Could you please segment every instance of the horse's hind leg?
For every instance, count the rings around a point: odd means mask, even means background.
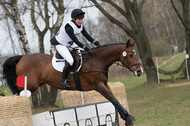
[[[101,94],[113,104],[118,111],[122,119],[124,119],[126,121],[126,125],[133,125],[133,121],[135,121],[135,118],[128,113],[128,112],[119,102],[113,95],[108,85],[106,84],[108,83],[104,84],[103,82],[99,84],[95,90]]]

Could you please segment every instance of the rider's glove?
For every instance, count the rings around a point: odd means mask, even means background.
[[[93,51],[86,47],[85,46],[84,50],[91,55],[93,55]]]
[[[95,41],[93,42],[95,46],[96,44],[97,47],[101,46],[99,42],[100,41]]]

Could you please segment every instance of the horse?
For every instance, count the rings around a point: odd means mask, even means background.
[[[135,119],[132,115],[131,116],[128,112],[119,102],[113,95],[111,90],[107,83],[108,81],[108,69],[112,64],[116,63],[122,66],[127,68],[136,75],[140,76],[143,72],[141,64],[139,63],[137,54],[134,49],[135,42],[131,43],[129,39],[127,42],[118,44],[109,44],[94,48],[92,47],[93,55],[89,55],[88,53],[82,52],[83,63],[81,68],[78,74],[80,79],[81,85],[81,91],[87,91],[94,90],[98,92],[111,102],[114,105],[123,120],[124,119],[128,124],[132,124]],[[37,89],[44,84],[47,84],[57,89],[65,90],[60,84],[62,76],[62,73],[54,69],[52,65],[52,55],[37,53],[38,54],[20,55],[11,57],[7,59],[3,65],[3,70],[4,78],[6,79],[9,86],[13,94],[19,93],[22,89],[18,88],[16,84],[15,85],[17,76],[27,76],[27,89],[34,93]],[[79,90],[75,84],[74,79],[72,74],[70,74],[69,81],[71,88],[66,90]],[[120,63],[117,62],[120,61]]]

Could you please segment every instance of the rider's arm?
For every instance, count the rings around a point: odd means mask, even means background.
[[[79,41],[75,35],[74,34],[73,28],[68,24],[65,26],[65,30],[66,32],[73,41],[74,42],[75,42],[79,47],[84,48],[86,47],[80,42]]]
[[[97,46],[100,46],[99,42],[93,39],[88,33],[85,29],[84,25],[83,28],[82,32],[81,30],[82,34],[86,37],[86,39]]]
[[[83,30],[81,32],[85,37],[86,39],[92,43],[94,42],[94,39],[89,35],[84,26],[83,25]]]

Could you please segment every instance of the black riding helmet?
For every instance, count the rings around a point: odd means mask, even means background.
[[[85,18],[84,17],[85,12],[84,12],[80,9],[74,9],[71,14],[71,18],[81,19]]]

